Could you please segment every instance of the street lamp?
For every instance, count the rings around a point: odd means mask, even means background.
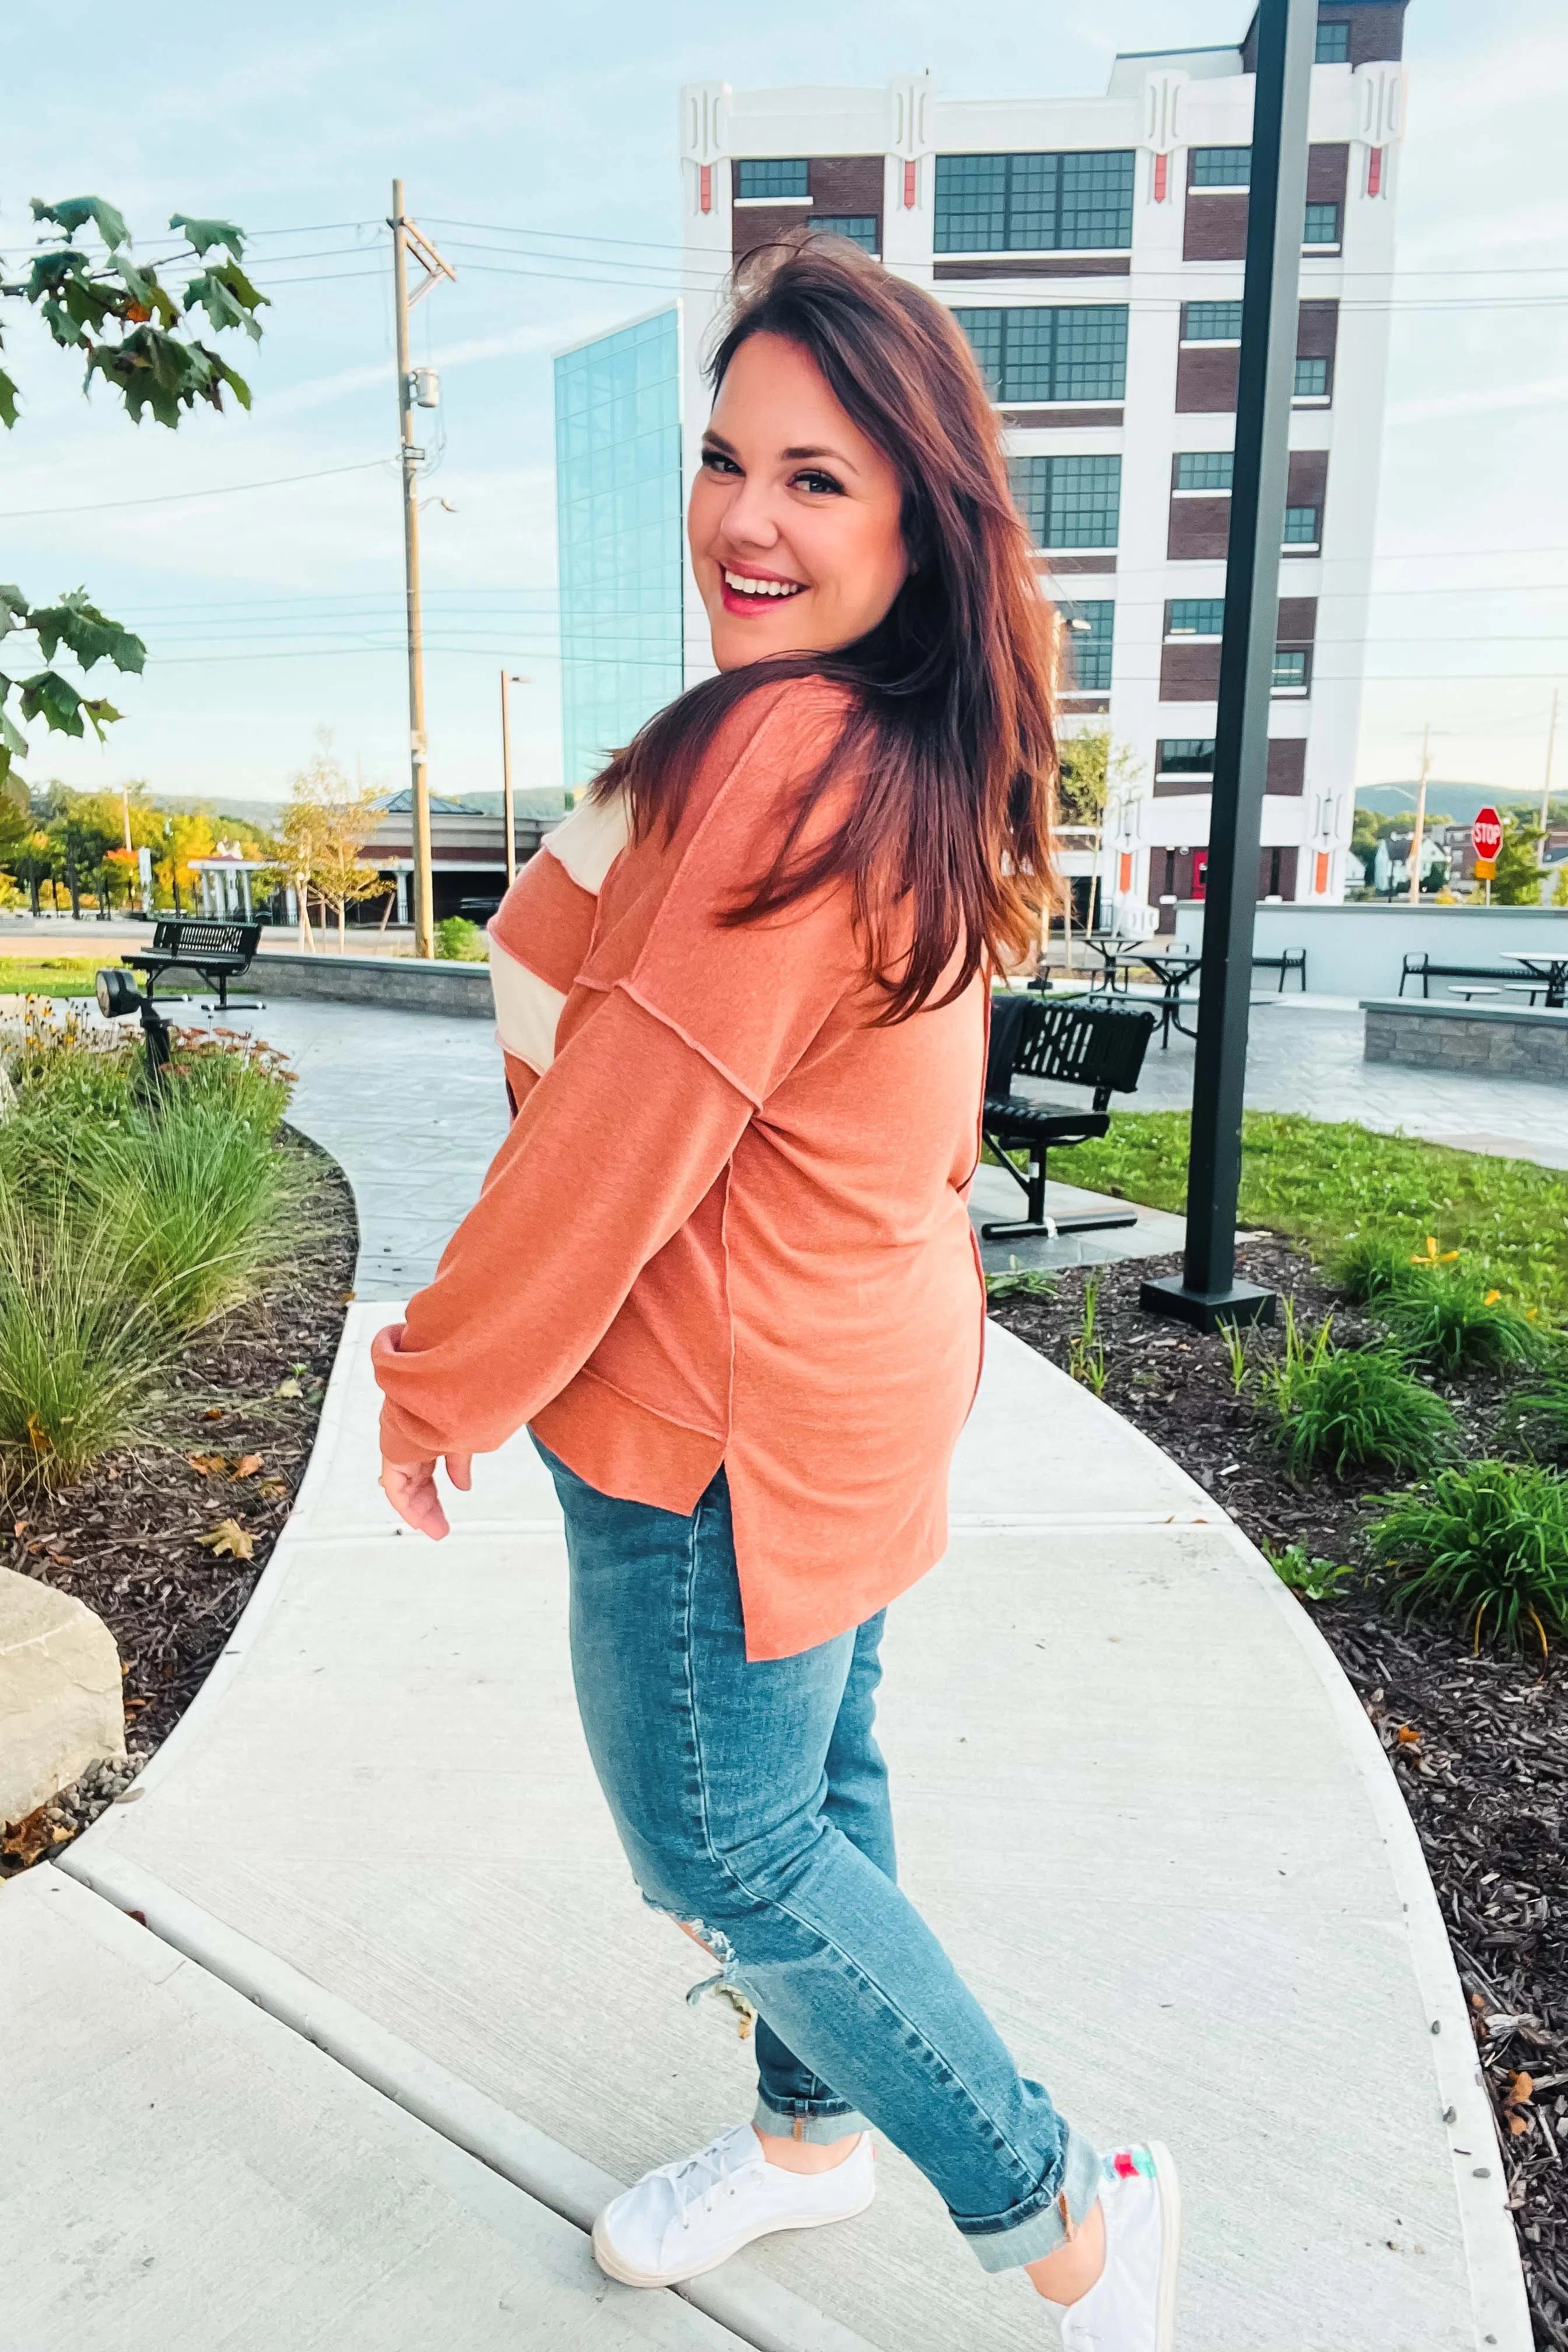
[[[1259,0],[1256,21],[1255,101],[1225,604],[1217,699],[1183,1273],[1142,1284],[1142,1307],[1205,1329],[1274,1319],[1275,1293],[1236,1279],[1235,1255],[1254,929],[1284,521],[1317,0]]]

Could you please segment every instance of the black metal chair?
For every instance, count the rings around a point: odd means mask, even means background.
[[[1138,1213],[1132,1209],[1085,1212],[1053,1220],[1044,1212],[1047,1151],[1101,1137],[1109,1130],[1110,1093],[1134,1091],[1157,1017],[1152,1011],[1113,1008],[1103,1002],[1054,1002],[1026,994],[994,995],[982,1127],[985,1140],[1026,1194],[1026,1220],[984,1224],[983,1238],[998,1240],[1073,1234],[1135,1224]],[[1092,1108],[1073,1110],[1042,1104],[1012,1093],[1018,1076],[1092,1088]],[[1026,1175],[1008,1155],[1020,1148],[1029,1153]]]

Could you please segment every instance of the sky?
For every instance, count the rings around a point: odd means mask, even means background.
[[[173,211],[233,218],[254,236],[246,259],[271,301],[260,346],[222,346],[254,390],[252,412],[199,413],[176,434],[129,421],[26,321],[10,334],[8,364],[26,394],[22,422],[0,441],[0,575],[40,601],[81,584],[149,645],[146,677],[113,683],[123,718],[104,745],[42,744],[28,772],[97,789],[139,775],[159,791],[278,800],[326,728],[344,765],[389,790],[408,781],[388,214],[391,179],[458,271],[416,311],[414,355],[443,378],[423,520],[431,789],[448,793],[500,788],[498,679],[502,664],[531,682],[512,688],[514,773],[521,787],[559,782],[551,353],[659,302],[679,235],[676,100],[681,82],[874,84],[922,67],[952,95],[1100,91],[1115,51],[1236,40],[1249,7],[1235,0],[796,0],[789,11],[717,11],[705,0],[577,0],[571,8],[446,0],[443,9],[289,0],[208,21],[155,0],[127,11],[89,0],[70,16],[71,71],[46,11],[9,23],[5,142],[0,155],[0,257],[32,242],[27,200],[96,193],[115,203],[153,253]],[[1372,625],[1357,782],[1411,778],[1429,724],[1435,776],[1539,791],[1553,684],[1568,677],[1568,472],[1561,457],[1568,381],[1568,205],[1555,162],[1568,84],[1568,24],[1556,0],[1412,0],[1405,28],[1411,74]]]

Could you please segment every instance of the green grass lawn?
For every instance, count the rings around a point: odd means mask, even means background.
[[[1354,1123],[1326,1123],[1290,1114],[1248,1113],[1245,1121],[1239,1222],[1300,1242],[1321,1262],[1357,1232],[1384,1234],[1423,1251],[1428,1234],[1524,1306],[1568,1320],[1568,1172],[1372,1131]],[[1107,1137],[1075,1147],[1058,1170],[1067,1181],[1180,1213],[1184,1206],[1189,1121],[1185,1112],[1119,1113]]]
[[[0,957],[0,994],[30,993],[58,998],[92,997],[96,971],[119,958],[42,957]]]

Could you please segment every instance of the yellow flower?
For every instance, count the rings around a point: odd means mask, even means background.
[[[1412,1256],[1409,1263],[1416,1266],[1428,1266],[1454,1262],[1459,1255],[1458,1249],[1439,1254],[1436,1237],[1427,1235],[1425,1252]]]
[[[1492,1288],[1485,1293],[1483,1298],[1483,1305],[1489,1306],[1497,1301],[1502,1295],[1500,1289]]]

